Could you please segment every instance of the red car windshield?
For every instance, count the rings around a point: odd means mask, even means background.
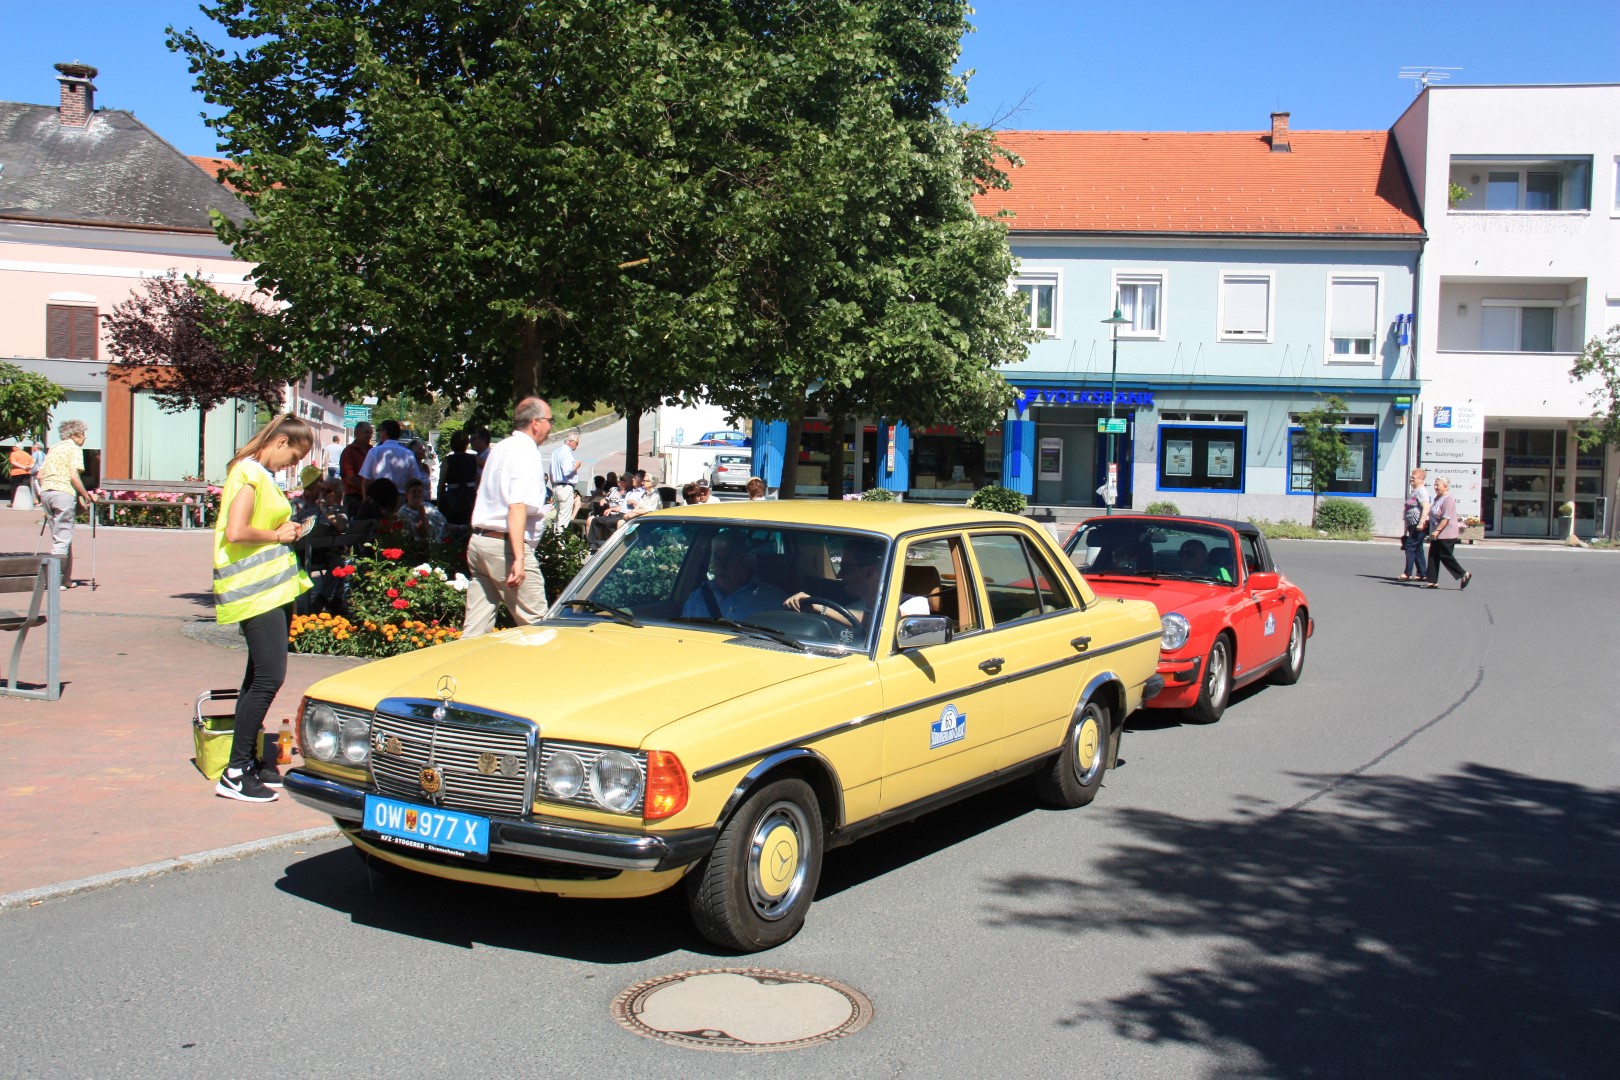
[[[1158,521],[1114,518],[1082,524],[1065,546],[1072,564],[1087,576],[1175,577],[1219,583],[1236,582],[1236,561],[1231,534],[1214,526],[1178,520]]]

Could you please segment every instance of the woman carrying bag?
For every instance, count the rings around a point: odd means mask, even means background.
[[[298,417],[282,413],[259,431],[231,460],[214,531],[214,591],[218,624],[240,623],[249,650],[246,669],[235,711],[231,757],[215,788],[218,796],[249,802],[275,801],[282,780],[273,762],[258,762],[257,755],[262,722],[286,675],[291,614],[297,597],[312,587],[309,577],[299,568],[291,544],[299,536],[300,526],[292,520],[292,508],[273,474],[294,464],[309,452],[315,439],[310,428]]]

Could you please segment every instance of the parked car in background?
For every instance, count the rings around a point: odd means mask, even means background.
[[[1091,802],[1115,758],[1124,719],[1156,691],[1161,621],[1150,603],[1100,600],[1043,528],[1017,516],[957,508],[798,499],[674,508],[628,522],[563,592],[542,622],[373,662],[314,683],[298,708],[304,763],[284,778],[291,796],[330,815],[367,861],[440,878],[573,897],[641,897],[679,886],[699,931],[724,949],[761,950],[793,938],[812,906],[824,852],[1004,782],[1030,777],[1044,802],[1069,809]],[[637,678],[622,678],[632,656]]]
[[[745,447],[749,446],[749,438],[745,433],[735,430],[707,431],[694,445],[703,446],[726,446]]]
[[[733,453],[722,452],[717,454],[709,472],[709,485],[713,490],[732,489],[745,489],[752,472],[752,452]]]
[[[1152,708],[1181,710],[1193,721],[1212,724],[1222,716],[1233,689],[1267,676],[1275,683],[1288,686],[1300,679],[1314,622],[1304,592],[1278,571],[1261,531],[1250,522],[1164,516],[1113,515],[1080,523],[1063,544],[1072,564],[1101,595],[1151,600],[1163,618],[1164,640],[1159,668],[1166,688],[1149,703]]]

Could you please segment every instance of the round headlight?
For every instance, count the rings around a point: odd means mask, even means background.
[[[322,761],[333,761],[338,756],[340,723],[335,711],[324,705],[314,705],[305,711],[303,748],[308,755]]]
[[[343,724],[339,738],[339,752],[348,763],[358,765],[366,763],[369,751],[369,724],[361,720],[352,718]]]
[[[1161,620],[1162,638],[1161,649],[1165,652],[1175,651],[1186,644],[1190,631],[1189,621],[1183,616],[1177,613],[1170,613],[1163,616]]]
[[[630,755],[617,751],[607,751],[600,756],[590,770],[590,788],[592,796],[601,806],[612,811],[624,813],[633,811],[639,803],[643,784],[642,772],[636,760]]]
[[[572,753],[564,751],[555,754],[548,760],[544,768],[543,779],[545,786],[550,793],[558,798],[567,799],[574,797],[583,787],[585,779],[585,770],[580,758]]]

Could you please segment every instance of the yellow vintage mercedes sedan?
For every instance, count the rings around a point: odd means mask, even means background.
[[[665,510],[631,521],[583,569],[542,623],[371,663],[312,685],[299,709],[304,765],[284,778],[293,797],[330,815],[367,859],[433,876],[572,897],[638,897],[682,884],[697,927],[714,944],[749,952],[789,940],[804,922],[827,850],[1013,778],[1032,777],[1043,800],[1067,808],[1090,803],[1116,753],[1123,720],[1159,689],[1160,615],[1146,600],[1100,600],[1042,528],[1016,516],[954,508],[820,501],[733,502]]]

